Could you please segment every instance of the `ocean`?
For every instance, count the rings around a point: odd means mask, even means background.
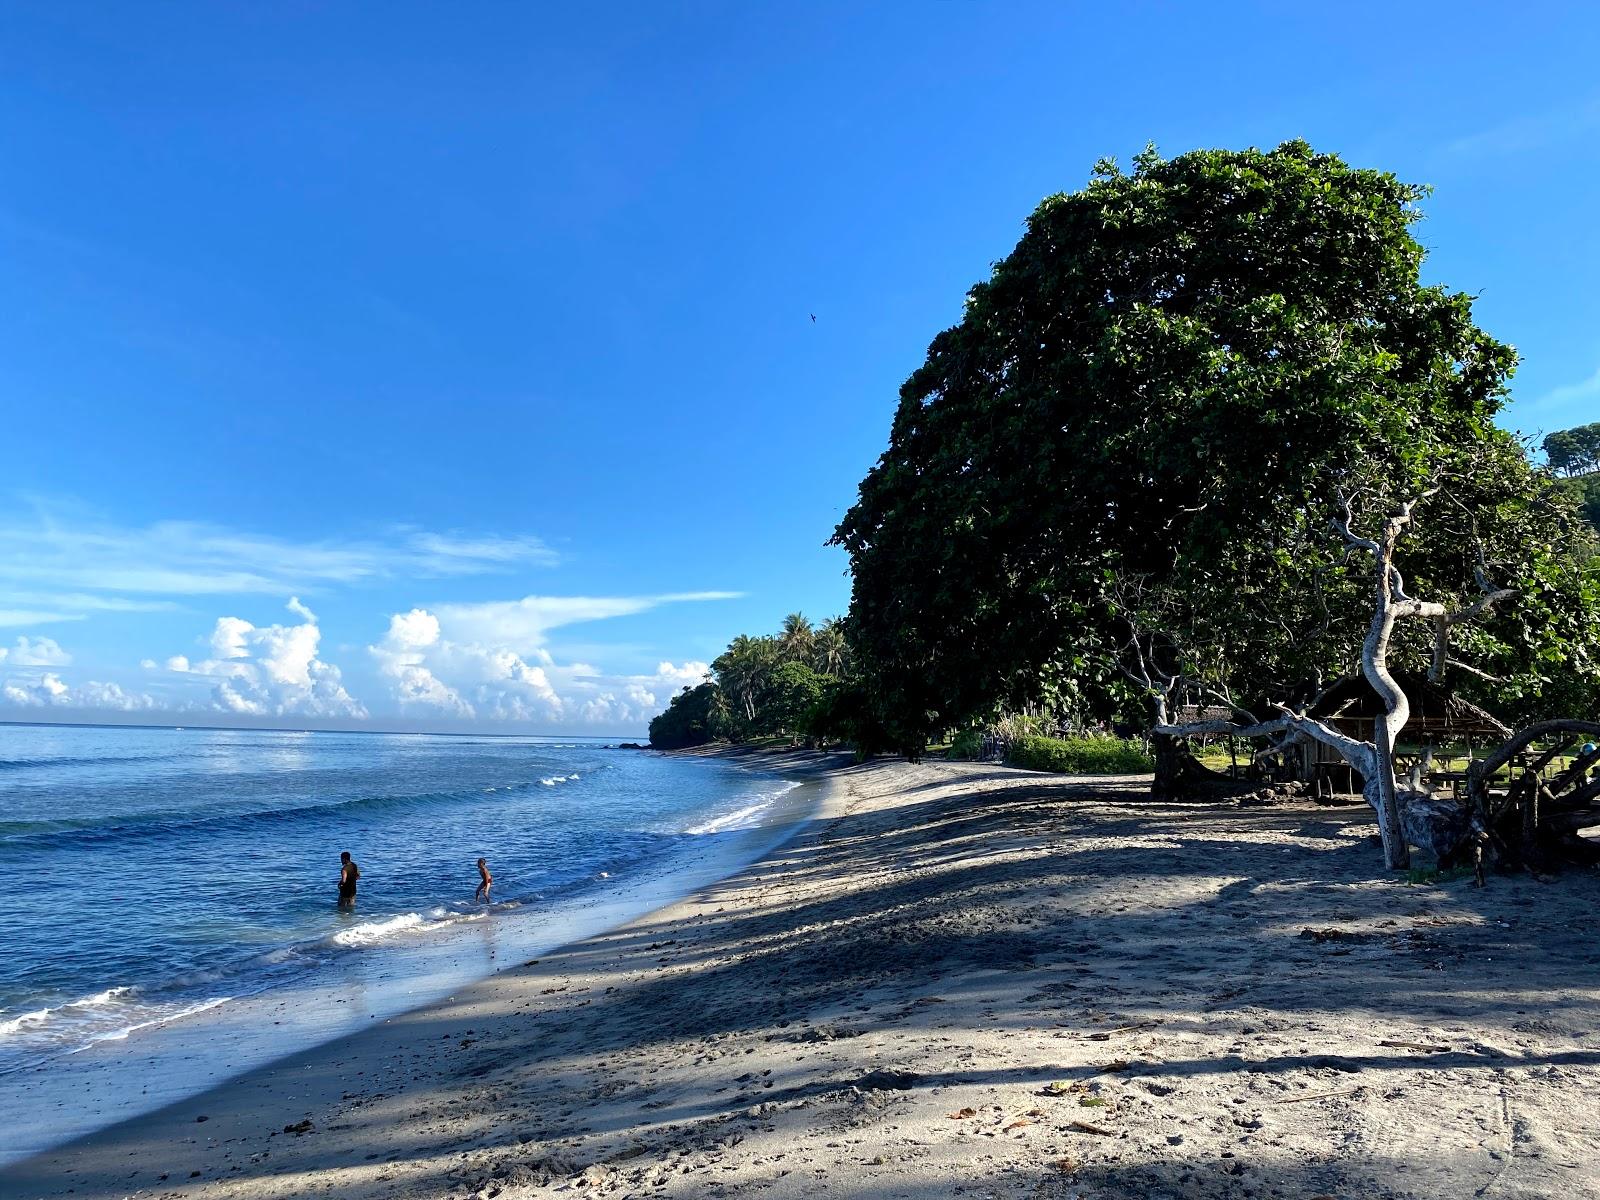
[[[730,872],[779,842],[807,812],[809,790],[794,781],[721,762],[626,751],[593,739],[0,725],[0,1125],[7,1129],[2,1161],[193,1093],[239,1072],[432,1000],[525,958],[630,918]],[[361,868],[358,899],[350,910],[335,904],[341,851],[349,850]],[[473,901],[480,855],[494,874],[492,904]]]

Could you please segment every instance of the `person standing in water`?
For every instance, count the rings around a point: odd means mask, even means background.
[[[338,888],[338,902],[340,907],[352,907],[355,901],[360,871],[349,851],[341,852],[341,867]]]
[[[480,857],[477,861],[477,866],[480,876],[480,882],[475,893],[475,899],[486,903],[490,902],[490,894],[493,878],[487,866],[486,858]]]

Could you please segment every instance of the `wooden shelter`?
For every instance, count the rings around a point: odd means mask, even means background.
[[[1395,672],[1393,676],[1410,702],[1410,716],[1399,737],[1406,741],[1463,741],[1476,738],[1504,740],[1511,736],[1512,730],[1483,709],[1459,697],[1442,685],[1431,682],[1424,673]],[[1325,691],[1309,715],[1350,736],[1371,740],[1374,736],[1375,721],[1385,713],[1384,703],[1363,675],[1353,675],[1342,678]]]
[[[1398,738],[1402,744],[1435,744],[1464,743],[1469,749],[1474,742],[1498,744],[1511,736],[1512,730],[1491,714],[1417,672],[1394,672],[1394,678],[1410,701],[1410,715]],[[1350,675],[1339,680],[1326,690],[1308,715],[1355,739],[1374,741],[1377,720],[1385,714],[1384,703],[1363,675]],[[1321,789],[1358,793],[1362,781],[1334,749],[1311,739],[1302,745],[1304,779]]]

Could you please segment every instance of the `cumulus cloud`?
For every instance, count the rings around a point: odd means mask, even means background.
[[[581,714],[585,724],[604,730],[620,730],[640,727],[664,707],[664,703],[652,692],[637,684],[627,684],[619,690],[606,690],[582,702]]]
[[[584,723],[606,732],[620,732],[640,729],[669,703],[672,697],[684,687],[694,687],[705,681],[710,672],[709,663],[690,660],[678,666],[669,661],[659,662],[653,675],[575,677],[571,686],[583,697],[580,710]]]
[[[655,678],[660,681],[676,683],[680,686],[694,687],[705,681],[711,672],[710,664],[698,661],[688,661],[679,666],[675,666],[670,662],[664,661],[658,664]]]
[[[88,681],[76,686],[69,686],[55,672],[46,672],[36,682],[12,681],[0,689],[0,699],[8,704],[25,707],[43,707],[119,711],[125,712],[150,710],[158,707],[158,701],[146,694],[129,692],[112,682]]]
[[[183,655],[174,655],[165,662],[168,672],[214,678],[211,703],[218,711],[253,716],[299,715],[303,716],[365,718],[368,710],[345,689],[339,668],[318,658],[321,632],[313,612],[293,596],[285,607],[303,620],[298,624],[277,624],[261,627],[233,615],[218,618],[208,639],[212,657],[193,662]]]
[[[415,609],[392,616],[385,638],[368,648],[383,674],[392,681],[394,695],[404,711],[425,710],[451,716],[514,721],[559,720],[564,705],[552,687],[543,666],[534,665],[510,648],[445,639],[438,616],[424,609]]]
[[[393,614],[386,636],[368,650],[378,662],[380,671],[392,680],[395,697],[403,711],[422,709],[460,717],[474,716],[472,708],[456,690],[443,683],[426,664],[428,654],[441,643],[440,624],[433,614],[421,609],[414,609],[406,613]]]
[[[70,664],[71,656],[61,648],[59,644],[49,637],[30,638],[26,636],[19,636],[12,647],[0,646],[0,663],[7,663],[16,667],[52,667]]]
[[[564,625],[638,613],[665,603],[727,598],[736,593],[706,592],[634,597],[526,597],[517,601],[446,605],[394,614],[384,638],[368,648],[403,710],[467,718],[555,724],[583,724],[607,731],[639,730],[682,686],[700,683],[710,668],[704,662],[659,663],[654,675],[606,675],[588,663],[557,665],[545,645],[549,630]]]
[[[110,709],[124,711],[149,710],[159,707],[159,702],[152,696],[142,693],[130,693],[114,682],[101,682],[90,680],[80,685],[73,691],[79,706],[92,709]]]
[[[210,641],[214,658],[221,660],[230,660],[248,658],[250,653],[248,643],[249,637],[254,631],[254,625],[240,618],[225,616],[217,619]]]
[[[15,705],[42,706],[67,703],[70,690],[57,674],[45,673],[37,683],[8,683],[1,693],[6,701]]]

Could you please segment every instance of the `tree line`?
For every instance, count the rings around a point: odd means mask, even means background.
[[[719,741],[741,742],[781,735],[797,740],[824,735],[830,727],[829,716],[839,695],[852,682],[852,658],[842,619],[833,617],[816,626],[800,612],[787,615],[779,632],[768,636],[737,635],[711,666],[710,676],[698,686],[684,688],[650,724],[651,746],[672,749]]]

